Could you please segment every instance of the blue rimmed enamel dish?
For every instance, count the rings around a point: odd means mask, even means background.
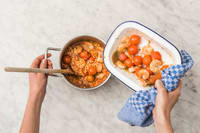
[[[181,56],[179,50],[171,43],[166,39],[154,31],[140,23],[133,21],[127,21],[118,25],[112,33],[107,41],[106,46],[104,50],[104,63],[107,68],[110,72],[112,74],[131,89],[135,91],[143,90],[146,89],[150,88],[150,86],[144,87],[140,84],[140,82],[135,75],[136,74],[129,73],[115,66],[115,65],[112,60],[113,53],[115,52],[120,43],[121,38],[128,36],[132,34],[137,34],[141,36],[141,42],[139,46],[140,48],[148,44],[148,41],[151,41],[151,45],[154,49],[155,50],[160,52],[162,56],[162,60],[167,64],[171,64],[173,65],[177,64],[181,64]]]

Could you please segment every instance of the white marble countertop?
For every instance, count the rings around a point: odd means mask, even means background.
[[[33,59],[38,55],[44,52],[48,46],[61,47],[70,39],[75,36],[82,34],[91,34],[107,40],[109,35],[118,24],[126,20],[136,20],[155,30],[173,43],[180,49],[186,49],[193,57],[196,63],[193,68],[184,79],[182,94],[178,103],[175,107],[172,113],[172,119],[174,128],[176,133],[200,133],[200,95],[200,81],[200,63],[199,59],[200,55],[200,0],[145,0],[106,0],[50,0],[2,0],[0,3],[0,44],[1,48],[0,61],[0,86],[0,133],[14,133],[18,132],[23,115],[29,91],[28,78],[28,74],[10,73],[6,73],[2,70],[4,66],[29,66]],[[81,133],[109,133],[113,132],[118,133],[151,133],[155,132],[154,125],[146,128],[132,127],[118,120],[116,115],[127,99],[133,92],[113,77],[102,87],[96,90],[83,92],[74,89],[66,85],[65,81],[59,78],[50,77],[48,83],[47,94],[43,106],[41,116],[41,133],[64,133],[68,132]],[[58,57],[59,53],[53,52],[52,62],[54,63],[54,67],[58,67]]]

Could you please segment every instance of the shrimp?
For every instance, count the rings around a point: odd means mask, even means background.
[[[138,69],[140,68],[137,66],[133,66],[135,67],[131,66],[133,67],[128,68],[128,71],[131,73],[137,72],[135,71]]]
[[[120,42],[123,43],[129,43],[130,38],[128,37],[130,36],[126,36],[122,38]]]
[[[131,45],[129,41],[131,39],[128,37],[124,37],[120,42],[120,44],[118,48],[118,51],[122,52],[122,51],[126,49],[124,48],[127,48]]]
[[[83,42],[82,46],[84,49],[85,50],[89,52],[90,50],[94,49],[94,47],[92,43],[87,41],[86,41],[84,42]]]
[[[132,59],[134,57],[130,55],[126,49],[125,54],[125,55]]]
[[[101,63],[97,63],[96,66],[97,72],[101,72],[103,68],[103,65]]]
[[[161,79],[162,77],[162,75],[160,71],[159,73],[157,73],[154,75],[152,75],[149,77],[148,84],[152,85],[156,83],[154,82],[158,79]]]
[[[119,53],[120,52],[124,52],[124,51],[127,46],[123,44],[120,44],[118,48]]]
[[[122,69],[126,68],[126,67],[122,62],[118,60],[116,63],[117,66]]]
[[[140,52],[144,55],[151,55],[151,54],[154,50],[153,49],[150,45],[150,41],[148,41],[148,44],[142,48],[142,52]]]
[[[102,53],[100,52],[98,52],[97,62],[103,63]]]
[[[97,58],[98,56],[98,52],[97,51],[93,49],[94,50],[90,50],[90,53],[92,57]]]
[[[81,53],[83,48],[80,46],[76,46],[74,49],[74,53],[77,55]]]
[[[159,72],[160,68],[162,64],[163,63],[159,60],[156,59],[152,61],[150,65],[150,70],[155,73],[158,72]]]
[[[148,71],[146,69],[143,69],[139,70],[138,74],[139,78],[144,79],[144,80],[148,79],[150,75]]]
[[[97,74],[96,78],[101,79],[106,75],[104,73],[100,73],[98,74]]]
[[[128,71],[131,73],[133,73],[135,70],[133,66],[129,68],[128,67]]]
[[[149,84],[145,81],[145,80],[140,78],[139,80],[140,80],[144,88],[145,87]]]

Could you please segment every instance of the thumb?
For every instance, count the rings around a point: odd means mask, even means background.
[[[167,92],[161,80],[156,80],[155,87],[157,88],[157,92],[163,94],[167,93]]]
[[[40,65],[40,68],[47,68],[47,60],[45,59],[43,59]]]

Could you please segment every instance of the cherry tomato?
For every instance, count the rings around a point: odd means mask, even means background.
[[[143,60],[141,56],[135,56],[133,59],[135,65],[137,66],[138,65],[142,65],[142,60]]]
[[[132,45],[128,47],[128,52],[130,55],[134,55],[137,54],[139,49],[138,50],[138,46],[134,45]]]
[[[132,67],[134,65],[131,59],[130,60],[129,58],[125,60],[124,63],[127,67]]]
[[[89,75],[86,77],[87,81],[91,82],[94,81],[94,76],[90,75]]]
[[[152,59],[150,55],[145,55],[143,59],[143,64],[147,66],[151,63]]]
[[[89,75],[95,75],[97,72],[96,67],[92,66],[90,67],[89,67],[88,71]]]
[[[151,55],[153,59],[161,60],[161,56],[160,52],[156,51],[154,51],[154,53],[153,51]]]
[[[87,51],[84,51],[80,53],[80,57],[84,59],[85,60],[86,60],[90,57]]]
[[[95,58],[94,57],[90,57],[89,60],[91,61],[95,61]]]
[[[119,56],[120,61],[125,61],[128,57],[123,53],[122,52]]]
[[[161,68],[161,70],[167,69],[169,66],[170,65],[163,65]]]
[[[70,64],[71,60],[70,56],[66,56],[68,55],[64,56],[63,61],[64,59],[64,63],[69,64]]]
[[[130,43],[133,45],[138,45],[140,43],[141,39],[141,37],[137,35],[132,35],[130,38]]]

